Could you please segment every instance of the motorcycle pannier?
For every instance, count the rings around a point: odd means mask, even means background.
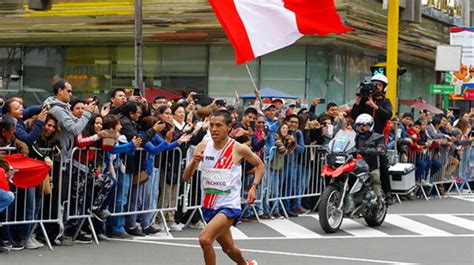
[[[415,165],[408,163],[397,163],[389,168],[391,186],[392,192],[407,192],[414,188],[416,184],[415,181]]]

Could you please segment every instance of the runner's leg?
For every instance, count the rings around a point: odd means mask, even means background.
[[[215,252],[213,246],[214,241],[225,232],[228,231],[233,223],[234,219],[228,219],[223,213],[219,213],[210,221],[206,227],[201,233],[199,237],[199,242],[203,251],[205,262],[206,265],[215,265],[216,263]]]
[[[247,263],[243,257],[240,249],[236,246],[231,233],[230,226],[226,231],[217,238],[218,243],[221,245],[222,249],[232,260],[238,264],[242,264],[243,265],[247,264]]]

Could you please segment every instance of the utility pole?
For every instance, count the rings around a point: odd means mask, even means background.
[[[462,3],[462,12],[463,26],[465,27],[469,27],[471,26],[470,19],[470,1],[472,0],[463,0]]]
[[[387,75],[389,86],[387,92],[386,97],[391,101],[393,109],[393,115],[397,114],[398,102],[397,92],[398,88],[397,80],[398,58],[398,45],[399,37],[398,39],[399,29],[399,0],[390,0],[388,4],[388,14],[387,37]]]
[[[143,42],[142,21],[143,23],[142,14],[142,0],[135,0],[135,76],[136,88],[140,89],[141,95],[145,97],[145,88],[143,84]]]

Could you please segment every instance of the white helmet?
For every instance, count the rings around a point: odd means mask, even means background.
[[[362,125],[367,125],[369,126],[369,130],[372,131],[374,126],[374,120],[372,116],[368,114],[361,114],[356,118],[355,123],[355,125],[356,127]]]
[[[383,92],[385,93],[387,89],[388,85],[388,79],[385,75],[381,74],[375,74],[371,79],[372,82],[377,81],[382,82],[384,85]]]

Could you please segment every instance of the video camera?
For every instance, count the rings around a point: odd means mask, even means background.
[[[361,101],[364,102],[368,100],[371,95],[375,95],[374,94],[376,90],[376,86],[375,83],[366,81],[364,81],[360,83],[359,88],[359,92],[357,95],[361,97]]]

